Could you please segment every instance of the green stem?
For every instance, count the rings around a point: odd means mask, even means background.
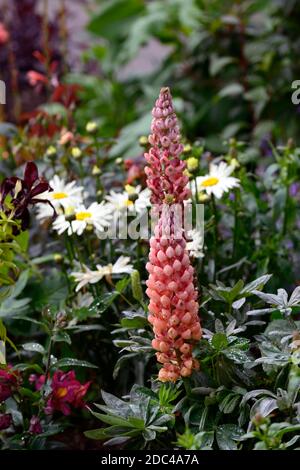
[[[232,261],[234,262],[236,258],[236,254],[238,241],[238,233],[239,229],[238,220],[238,191],[236,190],[234,194],[235,194],[234,207],[234,221],[233,238],[232,257]]]
[[[284,237],[286,235],[287,229],[288,216],[289,202],[289,185],[287,185],[285,189],[286,190],[285,195],[284,214],[284,216],[282,228],[282,237]]]
[[[47,357],[45,373],[45,382],[46,384],[47,380],[49,374],[51,362],[51,354],[53,341],[52,343],[52,337],[50,337],[48,348]]]
[[[218,254],[218,216],[215,198],[213,194],[211,196],[211,201],[212,211],[214,219],[214,231],[213,240],[214,248],[213,246],[214,256],[214,271],[213,280],[215,283],[216,279],[217,266]]]

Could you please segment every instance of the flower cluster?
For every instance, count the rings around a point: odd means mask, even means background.
[[[96,235],[100,237],[102,232],[112,225],[114,219],[123,211],[128,211],[128,214],[140,214],[150,205],[150,192],[148,188],[142,189],[139,185],[135,187],[128,185],[125,186],[125,190],[121,192],[111,191],[101,203],[93,202],[87,206],[84,201],[84,188],[77,185],[75,181],[70,182],[66,182],[56,174],[50,181],[52,192],[47,191],[39,196],[43,200],[49,200],[51,205],[55,210],[58,216],[53,223],[53,229],[60,235],[66,232],[70,236],[73,234],[82,235],[86,229],[91,228],[95,230]],[[53,214],[53,210],[49,207],[39,204],[38,207],[37,218],[42,221],[48,218]]]
[[[189,178],[183,173],[187,165],[179,157],[184,147],[180,142],[180,133],[176,115],[175,115],[171,96],[168,88],[163,88],[152,112],[153,118],[151,126],[152,133],[149,137],[149,142],[152,146],[149,153],[145,153],[145,158],[149,165],[144,169],[147,176],[147,184],[152,193],[151,200],[152,204],[175,203],[180,203],[189,197],[190,192],[187,186]]]
[[[75,372],[72,370],[66,373],[58,369],[53,375],[50,386],[51,390],[47,398],[45,410],[45,414],[51,414],[55,411],[59,411],[66,415],[71,415],[71,407],[76,408],[83,408],[85,405],[84,398],[91,383],[90,381],[82,384],[76,379]],[[45,385],[45,375],[40,376],[36,382],[36,387],[38,391]],[[32,426],[37,423],[31,423]]]
[[[20,383],[21,379],[19,374],[18,371],[14,371],[11,367],[12,366],[6,366],[5,368],[1,369],[0,370],[0,403],[6,400],[13,395],[13,394],[17,389]]]
[[[50,181],[52,192],[46,192],[41,195],[41,199],[48,199],[58,215],[56,219],[53,223],[53,228],[57,231],[59,235],[65,232],[70,236],[73,234],[82,235],[85,230],[89,227],[93,227],[97,235],[110,225],[112,218],[112,206],[103,202],[101,203],[94,202],[88,206],[84,205],[83,194],[83,187],[77,186],[75,181],[67,183],[61,179],[57,174]],[[51,216],[51,209],[40,205],[39,204],[37,218],[43,220]]]
[[[198,362],[192,356],[193,343],[201,338],[201,328],[198,316],[197,292],[194,286],[193,280],[194,270],[190,263],[184,233],[179,237],[175,230],[174,212],[165,209],[164,205],[176,203],[182,206],[185,199],[189,197],[190,193],[186,186],[189,178],[183,174],[185,167],[185,163],[179,159],[182,148],[177,120],[173,107],[171,95],[168,88],[163,88],[153,110],[152,133],[149,137],[149,141],[152,147],[145,156],[149,166],[145,169],[147,176],[147,183],[152,192],[151,202],[159,206],[159,220],[150,243],[149,261],[146,266],[149,273],[146,292],[150,299],[149,308],[149,321],[153,326],[155,338],[152,342],[153,347],[157,350],[157,360],[164,365],[159,372],[159,380],[164,381],[175,381],[181,377],[188,377],[198,366]]]

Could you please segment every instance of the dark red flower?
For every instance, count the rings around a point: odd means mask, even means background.
[[[51,205],[55,214],[55,211],[50,201],[43,199],[39,199],[38,196],[44,192],[51,189],[48,182],[43,177],[39,177],[38,169],[34,162],[28,162],[26,165],[23,179],[14,176],[9,178],[4,179],[0,187],[0,208],[7,213],[9,212],[5,206],[5,200],[8,195],[12,196],[11,203],[14,208],[14,219],[21,221],[22,230],[26,230],[28,228],[30,215],[29,216],[28,206],[40,203],[47,203]]]
[[[75,84],[63,84],[59,83],[57,87],[56,86],[51,97],[51,101],[56,102],[58,102],[62,104],[67,108],[69,108],[73,106],[78,100],[78,93],[81,88],[79,85]]]
[[[127,184],[131,184],[138,180],[142,181],[143,187],[145,184],[145,171],[144,173],[145,162],[143,157],[137,157],[139,158],[131,159],[127,159],[124,161],[124,165],[125,169],[127,172],[127,177],[126,182]]]
[[[6,28],[4,24],[1,21],[0,24],[0,45],[2,45],[8,42],[9,38],[9,33]]]
[[[11,414],[0,414],[0,431],[2,431],[10,427],[12,423],[12,418]]]
[[[27,78],[30,85],[34,87],[35,86],[38,84],[47,84],[48,82],[48,78],[43,74],[39,72],[32,70],[31,70],[27,72]]]
[[[33,434],[41,434],[42,432],[42,427],[40,421],[40,419],[36,416],[32,416],[30,422],[29,432]]]
[[[76,378],[74,369],[66,373],[57,369],[52,378],[51,385],[51,391],[47,398],[45,410],[45,414],[51,414],[55,411],[59,411],[68,416],[71,412],[71,407],[76,408],[81,408],[85,406],[83,399],[86,394],[91,382],[86,382],[85,384],[81,384]],[[45,376],[41,376],[36,381],[36,389],[40,390],[45,382]]]
[[[21,379],[18,371],[16,371],[12,370],[11,366],[8,366],[4,369],[0,369],[0,403],[4,401],[10,397],[18,387],[20,383]]]

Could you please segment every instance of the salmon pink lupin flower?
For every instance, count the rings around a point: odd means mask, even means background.
[[[184,232],[179,237],[176,228],[176,218],[173,212],[164,209],[174,204],[183,209],[183,201],[188,198],[190,194],[187,188],[188,177],[184,175],[185,162],[179,159],[183,147],[180,141],[180,132],[173,106],[170,92],[168,88],[162,88],[158,99],[152,112],[153,117],[149,142],[152,146],[149,153],[144,154],[148,164],[145,170],[147,177],[147,184],[152,192],[151,202],[156,205],[156,211],[159,218],[150,242],[150,248],[149,261],[146,266],[149,273],[146,293],[150,299],[148,320],[153,326],[155,337],[152,342],[153,348],[157,350],[157,361],[164,365],[159,372],[158,380],[174,382],[180,378],[190,376],[193,370],[199,367],[198,363],[192,356],[193,344],[200,339],[202,334],[198,314],[197,292],[193,282],[194,270],[190,263]]]

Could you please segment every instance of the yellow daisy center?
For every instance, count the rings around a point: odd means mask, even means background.
[[[124,204],[124,205],[128,207],[133,205],[133,202],[130,200],[126,200]]]
[[[68,197],[68,195],[66,193],[62,192],[56,192],[58,193],[53,193],[53,198],[57,200],[63,199]]]
[[[76,215],[76,220],[81,221],[83,221],[87,219],[91,218],[92,214],[89,212],[78,212]]]
[[[215,177],[210,177],[208,178],[201,183],[201,186],[204,187],[208,187],[216,185],[219,181],[219,178]]]
[[[134,187],[128,184],[126,185],[125,186],[125,191],[130,195],[136,194],[135,193],[136,191]]]

